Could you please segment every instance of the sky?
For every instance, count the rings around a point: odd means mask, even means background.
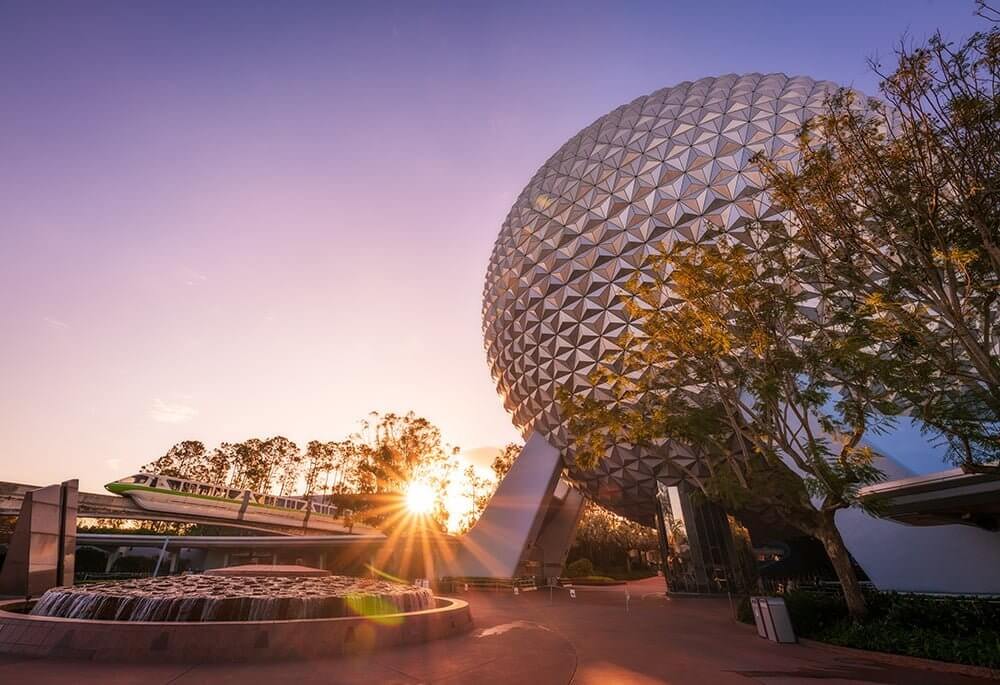
[[[474,460],[517,437],[488,373],[481,338],[480,303],[487,260],[505,215],[536,169],[578,130],[625,101],[683,80],[734,72],[777,71],[839,82],[872,93],[878,82],[865,63],[872,56],[886,60],[904,33],[919,41],[937,28],[956,39],[981,26],[971,0],[699,2],[445,3],[415,2],[64,2],[0,0],[0,479],[41,484],[78,476],[88,490],[132,472],[179,440],[226,441],[281,434],[298,441],[340,439],[370,410],[414,411],[439,425],[449,443],[469,450]],[[918,472],[943,466],[911,433],[898,443]]]

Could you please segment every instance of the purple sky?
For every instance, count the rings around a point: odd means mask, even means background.
[[[956,38],[978,27],[971,0],[876,2],[709,2],[514,4],[348,3],[0,2],[0,480],[42,483],[75,476],[89,489],[121,476],[181,439],[231,440],[282,433],[298,441],[340,438],[370,409],[414,410],[440,424],[448,440],[465,448],[502,444],[517,437],[488,377],[480,336],[480,293],[487,260],[500,224],[517,195],[543,161],[580,128],[626,100],[678,81],[729,72],[776,71],[830,79],[875,92],[864,58],[887,54],[905,30],[918,39],[939,27]]]

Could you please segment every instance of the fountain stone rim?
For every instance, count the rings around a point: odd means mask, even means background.
[[[376,651],[458,636],[471,631],[474,626],[468,601],[456,598],[432,596],[435,606],[420,610],[370,616],[349,616],[241,621],[130,621],[68,618],[15,613],[14,608],[29,608],[35,600],[11,599],[0,601],[0,654],[107,662],[178,663],[218,663],[339,657],[357,653],[358,645],[368,640],[363,650]],[[381,619],[396,617],[404,620],[392,625]]]
[[[16,616],[23,619],[107,625],[136,626],[180,626],[203,625],[213,626],[236,625],[306,623],[323,622],[372,620],[399,617],[409,617],[422,614],[429,614],[468,607],[468,602],[462,599],[431,595],[436,606],[424,609],[378,614],[328,617],[248,620],[206,621],[132,621],[109,619],[90,619],[37,615],[22,612],[15,609],[30,609],[40,598],[22,599],[0,599],[0,626],[4,616]]]

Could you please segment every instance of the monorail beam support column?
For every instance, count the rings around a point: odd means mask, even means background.
[[[74,584],[76,533],[78,498],[78,481],[70,480],[63,483],[42,488],[25,493],[3,568],[0,572],[0,593],[28,597],[36,596],[53,587]]]

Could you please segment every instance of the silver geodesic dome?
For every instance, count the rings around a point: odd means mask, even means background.
[[[500,231],[487,269],[483,305],[483,325],[488,364],[506,407],[523,434],[536,429],[563,452],[573,478],[601,503],[635,520],[650,521],[658,481],[674,483],[681,477],[676,464],[692,465],[693,456],[685,446],[668,444],[652,453],[630,446],[615,446],[595,471],[582,471],[572,466],[572,455],[566,453],[567,435],[559,417],[556,397],[559,386],[582,392],[592,388],[588,377],[603,354],[630,325],[618,296],[621,286],[650,255],[679,241],[706,242],[723,234],[750,245],[750,222],[776,217],[750,158],[761,150],[771,158],[794,163],[798,156],[796,138],[804,122],[823,110],[825,99],[839,88],[835,83],[779,74],[745,74],[708,78],[664,88],[613,110],[575,135],[542,166],[516,201]]]

